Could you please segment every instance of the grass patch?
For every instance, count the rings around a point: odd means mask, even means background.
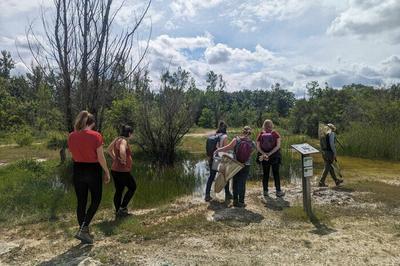
[[[205,155],[206,151],[205,149],[206,137],[200,136],[185,136],[182,141],[179,147],[181,149],[187,151],[191,153],[196,153],[200,154],[200,153]]]
[[[34,144],[30,146],[19,147],[11,146],[0,147],[0,154],[1,162],[5,162],[9,163],[17,161],[25,158],[38,158],[55,159],[59,158],[59,152],[55,150],[51,150],[47,149],[45,144]]]
[[[342,139],[344,146],[344,152],[346,155],[366,158],[377,159],[400,160],[400,138],[398,137],[400,134],[400,128],[395,125],[390,125],[383,127],[377,125],[353,124],[351,128],[344,133]]]
[[[352,183],[345,185],[345,189],[346,188],[352,189],[359,192],[370,192],[367,194],[359,195],[359,198],[364,201],[373,203],[380,202],[386,205],[386,207],[393,208],[397,208],[400,204],[400,186],[392,185],[377,181],[357,181],[359,182]]]
[[[72,183],[72,165],[70,161],[59,167],[57,160],[51,160],[40,164],[34,160],[21,160],[15,163],[0,168],[0,223],[11,224],[15,223],[22,224],[50,220],[57,220],[61,216],[67,213],[74,213],[76,206],[76,198]],[[194,189],[196,182],[193,166],[189,161],[174,167],[161,168],[142,162],[135,161],[133,173],[137,183],[137,191],[129,207],[134,209],[158,206],[174,201],[178,197],[192,193]],[[103,186],[103,195],[100,209],[113,209],[114,186],[112,182]]]
[[[97,230],[108,236],[118,236],[118,240],[122,243],[128,243],[136,239],[147,240],[160,239],[170,234],[174,235],[193,231],[198,232],[206,228],[209,230],[217,230],[222,226],[217,223],[209,222],[203,214],[197,213],[182,217],[172,218],[165,222],[158,224],[154,224],[146,225],[146,222],[153,217],[141,216],[129,217],[122,220],[105,221],[100,223],[95,226]]]
[[[294,206],[288,208],[284,208],[282,211],[282,221],[287,222],[308,222],[310,221],[305,212],[303,209],[303,206],[298,205],[294,205]],[[313,212],[315,216],[316,220],[317,220],[322,223],[331,224],[330,218],[329,217],[326,212],[321,210],[314,206],[313,208]]]
[[[59,212],[62,212],[75,202],[74,196],[65,192],[62,186],[58,186],[57,180],[57,176],[55,171],[57,162],[51,161],[43,163],[39,163],[33,160],[23,160],[11,165],[0,168],[0,175],[1,179],[0,186],[0,220],[4,220],[8,223],[15,223],[34,222],[40,220],[56,219]]]

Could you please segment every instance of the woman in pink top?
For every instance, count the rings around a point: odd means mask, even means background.
[[[120,136],[113,140],[113,141],[109,146],[107,150],[108,154],[112,157],[113,161],[111,172],[112,176],[114,180],[115,189],[114,202],[116,213],[116,218],[124,217],[129,215],[127,207],[134,194],[136,190],[136,183],[133,177],[130,172],[132,167],[132,153],[128,143],[128,139],[132,138],[133,129],[129,126],[126,125],[122,127]],[[123,197],[123,193],[125,186],[128,190]]]

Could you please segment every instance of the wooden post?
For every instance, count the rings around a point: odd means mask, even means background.
[[[312,216],[311,197],[311,190],[310,177],[306,177],[305,174],[304,158],[306,157],[306,156],[302,154],[302,182],[303,202],[303,206],[304,210],[309,218],[313,217]]]
[[[313,216],[311,202],[311,188],[310,179],[313,174],[313,162],[311,154],[319,153],[319,151],[307,143],[301,144],[294,144],[290,146],[301,154],[302,166],[302,181],[303,203],[303,208],[309,218],[312,219]]]

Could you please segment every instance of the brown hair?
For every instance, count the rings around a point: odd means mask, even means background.
[[[216,132],[217,134],[220,133],[226,134],[227,132],[227,125],[224,121],[220,121],[219,124],[219,126]]]
[[[79,131],[83,130],[86,126],[89,126],[96,122],[93,115],[87,111],[82,111],[76,116],[74,127],[75,131]]]
[[[267,131],[268,130],[272,130],[274,126],[273,122],[271,121],[273,120],[267,119],[266,119],[263,124],[263,130]]]
[[[251,134],[251,130],[252,130],[250,126],[245,126],[242,131],[242,134],[246,136],[252,135]]]

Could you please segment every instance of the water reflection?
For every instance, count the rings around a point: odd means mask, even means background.
[[[196,162],[193,169],[194,171],[194,175],[196,178],[196,182],[195,187],[193,193],[192,192],[193,197],[198,198],[204,199],[205,195],[205,189],[208,178],[210,173],[209,170],[208,161],[206,160],[201,160]],[[225,196],[224,194],[224,190],[218,193],[213,192],[214,187],[213,185],[211,192],[211,196],[214,198],[221,199],[223,200]]]

